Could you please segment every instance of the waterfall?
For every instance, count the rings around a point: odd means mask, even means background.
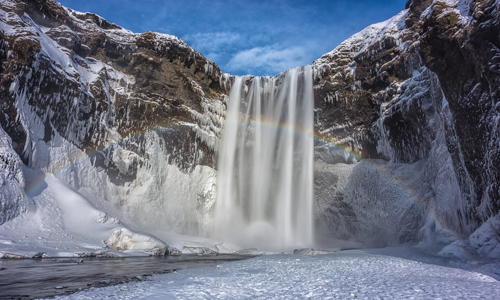
[[[236,77],[230,92],[222,138],[219,149],[217,196],[214,224],[214,235],[219,238],[246,247],[257,247],[264,250],[283,250],[295,247],[311,247],[313,240],[313,114],[312,66],[292,68],[276,77]]]

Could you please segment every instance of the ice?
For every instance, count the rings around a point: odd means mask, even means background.
[[[141,234],[133,232],[126,228],[120,228],[114,230],[109,238],[106,242],[106,244],[109,248],[122,251],[143,251],[148,252],[154,255],[165,255],[167,251],[168,247],[164,242],[150,235]]]
[[[314,256],[298,255],[271,255],[209,267],[182,270],[169,274],[153,276],[150,281],[134,282],[123,285],[93,289],[55,299],[209,299],[390,299],[491,299],[500,294],[500,283],[492,277],[477,271],[487,272],[498,269],[498,263],[476,266],[464,262],[437,257],[418,247],[405,247],[370,250],[352,250]]]
[[[18,156],[12,148],[12,141],[2,128],[0,126],[0,209],[0,225],[34,208],[33,207],[31,199],[24,194],[25,180],[22,170],[22,163]]]

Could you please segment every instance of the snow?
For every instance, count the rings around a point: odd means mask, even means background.
[[[98,80],[104,73],[107,77],[111,84],[111,88],[112,88],[118,92],[121,88],[119,83],[123,80],[127,85],[134,85],[134,79],[126,75],[101,61],[95,61],[91,59],[85,59],[75,55],[75,58],[79,60],[79,64],[75,63],[73,65],[78,72],[80,76],[80,81],[86,86]],[[89,91],[92,93],[92,90]]]
[[[500,239],[499,235],[500,231],[500,214],[490,218],[479,227],[469,238],[470,243],[473,248],[481,255],[492,258],[500,259]]]
[[[23,167],[28,187],[35,185],[39,188],[32,189],[30,195],[34,203],[34,208],[0,226],[0,254],[5,255],[14,254],[29,257],[41,256],[45,257],[62,256],[109,255],[117,256],[134,255],[164,254],[167,245],[150,235],[134,232],[124,227],[120,221],[95,208],[83,197],[53,175]],[[127,244],[122,250],[132,250],[125,254],[121,252],[110,250],[121,244]],[[104,240],[108,240],[109,250],[104,243]]]
[[[384,40],[390,37],[394,38],[398,42],[404,28],[404,21],[408,13],[408,10],[403,10],[397,15],[385,21],[371,25],[367,27],[358,33],[355,34],[340,44],[340,45],[330,52],[325,54],[320,58],[314,62],[315,67],[322,68],[322,65],[330,63],[332,60],[331,58],[346,50],[352,51],[351,58],[364,52],[367,51],[367,55],[371,55],[368,50],[371,46],[377,43],[381,46]]]
[[[455,259],[446,259],[435,256],[423,247],[405,247],[365,250],[351,250],[315,256],[299,255],[271,255],[209,267],[181,270],[174,273],[153,276],[150,280],[88,290],[55,299],[213,299],[217,298],[228,299],[491,299],[500,294],[500,284],[494,277],[494,273],[488,275],[480,273],[498,270],[499,263],[474,265]]]
[[[62,218],[66,229],[83,236],[90,236],[100,238],[109,236],[111,232],[119,223],[119,221],[113,218],[108,218],[105,213],[97,210],[91,206],[85,198],[74,192],[65,184],[50,174],[47,174],[45,180],[48,186],[48,192],[50,195],[51,199],[54,199],[56,204],[62,212]],[[83,223],[87,226],[82,226]]]
[[[167,245],[160,240],[154,237],[135,233],[125,228],[121,228],[114,230],[110,237],[106,242],[106,244],[109,248],[122,251],[124,250],[143,251],[152,253],[154,255],[164,255],[167,251]]]

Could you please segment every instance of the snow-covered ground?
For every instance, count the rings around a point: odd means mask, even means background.
[[[132,231],[127,228],[118,220],[95,208],[83,197],[51,174],[45,174],[40,171],[34,171],[25,167],[24,171],[28,184],[35,181],[41,182],[40,189],[30,192],[34,205],[30,211],[0,226],[0,257],[45,257],[60,256],[65,257],[95,255],[105,255],[119,256],[123,253],[113,250],[124,250],[132,255],[164,254],[167,249],[167,245],[153,236]]]
[[[417,246],[363,250],[350,250],[315,256],[284,254],[263,256],[247,260],[229,263],[216,266],[182,270],[175,273],[153,276],[150,281],[135,282],[102,288],[91,289],[56,299],[244,299],[439,299],[498,299],[500,295],[500,282],[493,277],[500,278],[500,263],[488,263],[484,261],[463,261],[435,256],[428,254],[432,249],[427,246]]]
[[[193,254],[212,253],[234,253],[241,249],[237,246],[203,237],[187,236],[164,230],[160,227],[154,232],[145,233],[122,214],[119,219],[103,211],[105,206],[98,208],[87,198],[54,175],[40,170],[36,171],[24,166],[20,167],[23,175],[21,182],[26,185],[28,192],[21,200],[27,203],[24,213],[0,225],[0,258],[65,257],[98,256],[127,256],[162,255],[168,250],[177,253]],[[0,195],[9,200],[8,190],[0,184]],[[4,181],[13,179],[6,176]],[[120,213],[108,208],[116,214]],[[106,204],[104,200],[99,201]]]

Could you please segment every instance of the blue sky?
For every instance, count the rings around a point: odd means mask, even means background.
[[[196,50],[215,62],[223,71],[236,75],[274,75],[292,67],[310,64],[323,54],[330,51],[347,38],[371,24],[386,20],[403,10],[406,0],[332,0],[328,1],[302,0],[254,0],[250,1],[220,0],[184,0],[180,1],[150,0],[59,0],[64,5],[78,11],[96,13],[111,22],[137,33],[148,31],[167,33],[180,37]]]

